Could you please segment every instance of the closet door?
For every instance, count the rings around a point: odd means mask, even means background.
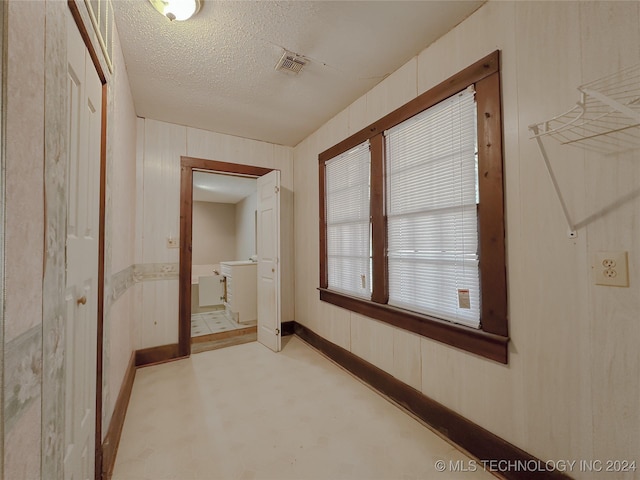
[[[65,413],[65,438],[64,479],[85,480],[94,478],[95,451],[97,331],[99,208],[99,186],[101,139],[101,82],[73,18],[68,11],[67,22],[68,81],[68,122],[67,143],[69,152],[67,178],[67,215],[66,266],[67,270],[65,302],[67,311],[65,361],[66,382]]]

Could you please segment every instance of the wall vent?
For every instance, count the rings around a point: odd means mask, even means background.
[[[282,56],[279,61],[275,66],[275,70],[298,74],[302,69],[309,61],[305,58],[292,52],[290,52],[285,50]]]

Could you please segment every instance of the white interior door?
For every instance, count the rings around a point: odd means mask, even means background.
[[[277,169],[259,178],[257,182],[258,197],[257,202],[257,224],[258,284],[257,289],[258,305],[258,341],[274,351],[278,352],[281,348],[281,305],[280,280],[280,173]]]
[[[68,136],[69,160],[67,176],[68,191],[67,214],[66,266],[67,270],[65,299],[67,312],[65,362],[66,381],[65,416],[65,438],[64,479],[85,480],[94,478],[95,448],[96,359],[97,335],[98,238],[99,234],[99,189],[101,134],[101,82],[70,12],[68,12],[67,29],[68,70]]]

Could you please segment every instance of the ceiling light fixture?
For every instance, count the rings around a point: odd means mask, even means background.
[[[188,19],[198,12],[201,6],[201,0],[148,0],[158,12],[165,16],[171,21],[175,20],[179,21],[183,21]]]

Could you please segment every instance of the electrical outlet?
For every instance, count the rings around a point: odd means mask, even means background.
[[[628,268],[628,255],[626,251],[624,252],[598,252],[594,254],[592,267],[594,278],[595,285],[629,287]]]

